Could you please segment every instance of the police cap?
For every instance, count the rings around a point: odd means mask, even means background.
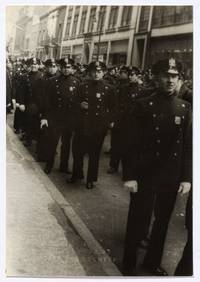
[[[42,63],[46,66],[44,67],[51,67],[56,66],[56,62],[55,59],[48,59],[44,62]]]
[[[70,67],[74,65],[74,60],[71,58],[66,58],[68,57],[64,58],[61,58],[58,62],[58,64],[62,67]]]
[[[37,58],[31,58],[27,60],[26,63],[26,64],[30,66],[31,65],[37,65],[38,64],[39,65],[41,63],[39,59]]]
[[[129,75],[133,75],[134,74],[139,75],[140,73],[140,72],[139,68],[138,68],[134,66],[130,66],[129,69]]]
[[[120,67],[120,73],[123,72],[127,72],[128,74],[129,70],[129,67],[124,65]]]
[[[156,75],[163,73],[173,74],[177,75],[181,73],[182,67],[181,63],[174,59],[175,58],[169,58],[171,59],[166,59],[157,61],[153,66],[152,68],[152,72],[155,76]]]
[[[104,71],[106,70],[106,66],[103,62],[97,61],[96,62],[92,62],[88,65],[87,70],[88,72],[100,70]]]

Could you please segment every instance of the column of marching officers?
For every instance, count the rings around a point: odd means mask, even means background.
[[[95,187],[94,183],[98,180],[98,171],[100,154],[106,134],[109,128],[111,134],[109,167],[107,173],[111,174],[117,172],[121,161],[124,185],[130,192],[131,198],[129,210],[122,271],[124,275],[137,275],[137,250],[140,243],[148,234],[153,211],[154,211],[154,221],[143,266],[154,275],[163,276],[168,274],[161,266],[161,261],[169,220],[175,204],[177,193],[186,193],[190,191],[192,179],[192,143],[191,139],[192,131],[191,119],[192,89],[186,85],[180,63],[172,58],[159,61],[150,69],[143,73],[136,67],[122,66],[118,68],[106,68],[105,64],[99,61],[93,62],[88,65],[78,65],[70,58],[63,58],[58,61],[51,59],[46,60],[43,64],[36,58],[25,60],[17,60],[13,66],[8,59],[7,64],[7,113],[13,103],[14,111],[14,125],[15,133],[20,134],[25,146],[30,146],[33,140],[37,140],[37,161],[46,162],[44,173],[49,174],[53,168],[57,145],[61,138],[60,165],[59,170],[64,173],[72,175],[66,181],[72,184],[84,178],[84,156],[88,153],[88,165],[86,179],[86,188],[91,189]],[[191,264],[188,259],[192,253],[191,238],[187,246],[182,269],[179,265],[176,275],[180,275],[181,271],[188,269],[187,273],[192,273]],[[69,158],[72,150],[73,162],[72,173],[69,167]]]

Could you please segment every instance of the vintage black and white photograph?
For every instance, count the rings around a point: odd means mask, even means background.
[[[5,45],[6,113],[6,254],[5,270],[6,277],[28,278],[109,277],[123,278],[128,277],[185,277],[193,276],[192,174],[193,66],[193,5],[135,5],[102,6],[84,5],[44,5],[40,5],[9,5],[5,7],[6,35]]]

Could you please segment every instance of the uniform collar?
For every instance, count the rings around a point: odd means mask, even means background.
[[[158,95],[159,95],[168,100],[173,100],[176,96],[176,91],[175,91],[171,94],[169,95],[168,93],[161,90],[158,90]]]

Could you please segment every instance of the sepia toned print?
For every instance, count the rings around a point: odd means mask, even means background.
[[[6,271],[7,277],[69,277],[110,276],[114,277],[141,276],[193,276],[192,229],[192,118],[193,96],[193,6],[187,6],[33,6],[6,6],[6,121],[7,149]]]

